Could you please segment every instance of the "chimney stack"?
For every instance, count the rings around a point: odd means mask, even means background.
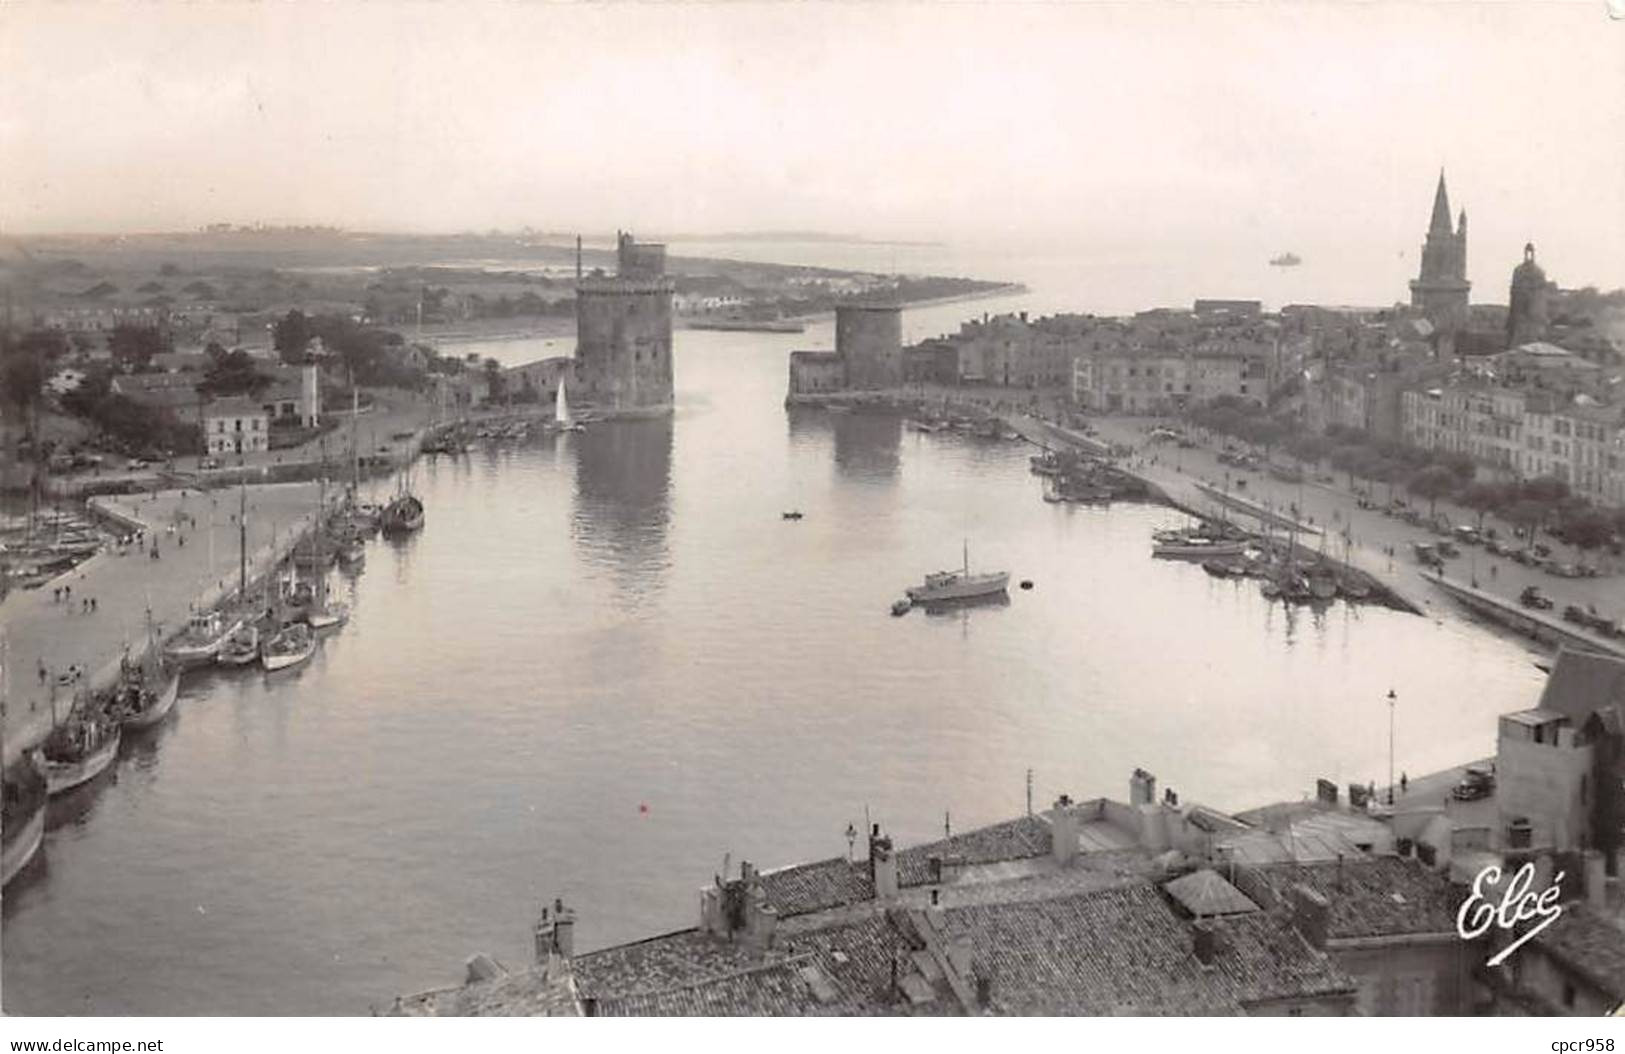
[[[1219,940],[1218,935],[1209,923],[1198,921],[1193,925],[1193,954],[1202,965],[1212,965],[1219,951]]]
[[[890,900],[895,898],[899,891],[898,863],[893,853],[891,838],[876,836],[871,840],[871,868],[875,897],[879,900]]]
[[[1069,799],[1064,796],[1058,800],[1050,813],[1053,857],[1057,863],[1064,866],[1070,863],[1078,853],[1079,845],[1079,823],[1077,814]]]
[[[1156,800],[1156,780],[1153,775],[1140,768],[1136,768],[1131,776],[1130,787],[1130,805],[1137,806],[1154,804]]]
[[[554,904],[553,923],[553,950],[562,958],[569,959],[573,954],[573,937],[575,917],[574,911],[565,907],[560,899],[556,899]]]

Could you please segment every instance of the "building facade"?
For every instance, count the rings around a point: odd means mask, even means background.
[[[594,274],[578,280],[576,301],[577,321],[576,375],[580,382],[582,399],[602,410],[617,413],[657,412],[671,409],[673,398],[672,321],[673,281],[664,274],[665,246],[635,242],[630,234],[619,233],[617,245],[617,275]]]
[[[208,404],[203,416],[203,428],[206,451],[212,455],[259,453],[269,449],[270,418],[263,407],[246,398],[228,398]]]

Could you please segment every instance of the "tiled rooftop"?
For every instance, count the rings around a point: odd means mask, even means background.
[[[990,1011],[1008,1014],[1151,1015],[1236,1014],[1252,1003],[1293,996],[1351,993],[1356,985],[1323,954],[1313,949],[1279,917],[1262,914],[1210,922],[1221,946],[1211,966],[1199,963],[1192,950],[1192,927],[1177,918],[1167,901],[1150,885],[1038,901],[970,907],[947,912],[947,932],[970,939],[978,971],[991,978]]]
[[[777,909],[780,919],[873,899],[873,887],[869,877],[866,862],[855,862],[838,857],[761,873],[760,878],[769,902]]]
[[[1022,859],[1049,854],[1052,848],[1050,825],[1038,816],[1024,816],[1016,819],[972,830],[943,839],[907,848],[898,853],[899,879],[902,886],[924,885],[930,881],[929,860],[932,855],[959,856],[967,865]]]
[[[1619,1001],[1625,1004],[1625,917],[1617,912],[1600,911],[1585,904],[1564,904],[1562,916],[1536,939],[1547,953]]]
[[[1389,936],[1405,934],[1455,934],[1455,918],[1462,892],[1444,877],[1412,859],[1393,856],[1352,858],[1344,863],[1278,864],[1264,868],[1265,875],[1283,897],[1289,896],[1293,885],[1304,884],[1328,899],[1331,911],[1329,935],[1332,939]]]
[[[568,979],[548,980],[537,969],[528,969],[490,980],[453,988],[422,993],[400,1000],[390,1012],[390,1016],[445,1016],[449,1017],[508,1016],[546,1017],[551,1016],[576,1016],[578,1011],[573,988]]]

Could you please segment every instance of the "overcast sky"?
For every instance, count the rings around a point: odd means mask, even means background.
[[[1609,22],[1598,3],[1402,4],[758,5],[251,5],[0,6],[0,222],[6,231],[172,229],[217,222],[329,223],[354,228],[433,230],[510,228],[678,231],[813,229],[912,239],[1088,239],[1107,247],[1142,237],[1200,248],[1258,235],[1272,245],[1389,241],[1414,254],[1438,169],[1447,167],[1453,199],[1467,205],[1475,245],[1518,246],[1529,236],[1565,261],[1565,277],[1625,285],[1625,22]]]

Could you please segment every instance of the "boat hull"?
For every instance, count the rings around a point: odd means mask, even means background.
[[[121,727],[126,731],[138,731],[156,726],[171,712],[178,698],[178,690],[180,678],[178,673],[170,675],[159,692],[153,706],[143,712],[121,719]]]
[[[226,628],[220,635],[209,641],[193,644],[173,644],[166,648],[164,654],[170,660],[183,666],[192,666],[205,665],[213,661],[230,637],[240,629],[242,624],[240,620]]]
[[[8,884],[36,855],[42,843],[45,823],[45,809],[42,802],[40,807],[23,823],[14,836],[9,831],[0,843],[0,887]]]
[[[1009,577],[1007,571],[993,574],[972,576],[939,586],[916,587],[906,590],[906,596],[912,603],[927,604],[969,599],[998,594],[1006,591]]]
[[[1218,543],[1202,545],[1192,545],[1175,543],[1155,544],[1153,550],[1153,555],[1160,557],[1175,558],[1195,558],[1234,557],[1243,555],[1248,547],[1246,542]]]
[[[46,778],[48,796],[55,796],[68,792],[94,779],[107,769],[116,756],[121,739],[121,730],[116,727],[101,746],[80,760],[73,762],[57,762],[43,757],[40,766]]]

